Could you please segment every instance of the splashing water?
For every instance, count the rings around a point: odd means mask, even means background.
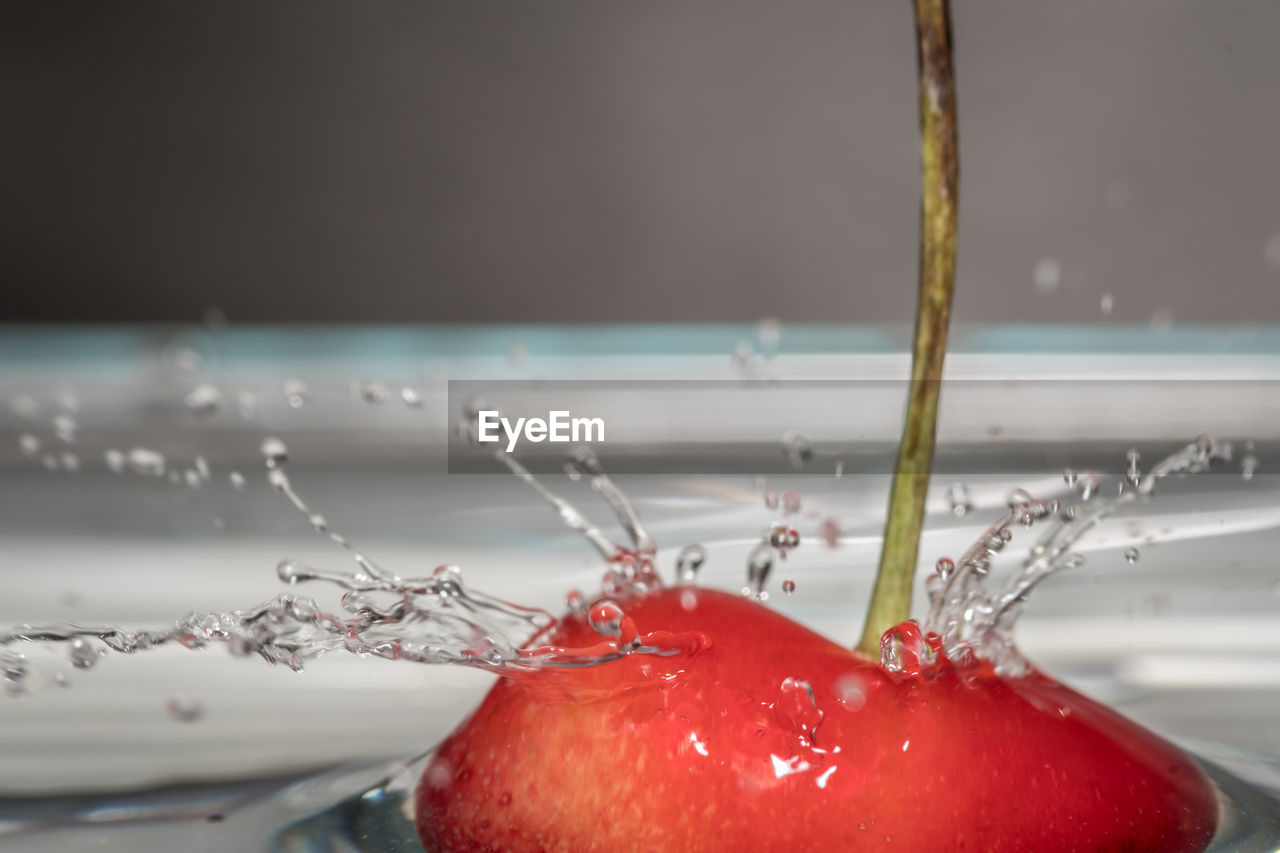
[[[335,530],[300,497],[285,470],[289,449],[274,436],[261,445],[268,480],[316,530],[349,553],[356,565],[354,573],[323,571],[289,559],[277,566],[278,579],[290,585],[321,581],[344,590],[338,612],[327,612],[315,599],[286,592],[247,610],[187,614],[169,628],[132,630],[116,626],[83,626],[70,623],[20,627],[0,635],[0,648],[19,644],[66,643],[73,667],[90,669],[107,650],[128,654],[173,644],[196,650],[221,642],[234,656],[253,656],[300,671],[306,662],[333,651],[421,663],[465,665],[511,675],[530,670],[599,665],[634,653],[667,656],[697,651],[701,636],[663,633],[640,635],[618,605],[603,598],[590,609],[590,624],[604,639],[587,649],[523,645],[556,621],[547,611],[513,604],[465,586],[459,567],[441,564],[425,577],[401,577],[380,567]],[[570,462],[612,508],[631,541],[630,549],[612,542],[573,507],[547,489],[507,453],[498,455],[518,477],[531,484],[558,512],[564,521],[593,544],[609,564],[602,595],[617,596],[662,586],[651,560],[657,549],[632,506],[589,452],[578,452]],[[2,661],[6,692],[16,696],[26,691],[28,665],[25,655],[5,648]],[[699,545],[685,551],[680,575],[690,583],[706,553]],[[149,457],[143,469],[164,468]]]
[[[1012,630],[1033,588],[1056,571],[1082,564],[1084,558],[1071,549],[1104,519],[1129,502],[1152,495],[1159,480],[1171,475],[1204,472],[1214,463],[1231,459],[1231,444],[1203,436],[1157,463],[1143,476],[1134,475],[1140,457],[1135,449],[1127,454],[1126,482],[1135,484],[1130,488],[1122,488],[1114,498],[1095,500],[1071,513],[1061,513],[1058,499],[1038,500],[1020,489],[1010,496],[1009,513],[994,522],[957,562],[943,557],[925,583],[931,605],[922,630],[906,622],[886,634],[881,663],[893,673],[924,667],[942,650],[951,661],[960,662],[973,656],[990,662],[1001,674],[1016,675],[1026,673],[1028,666],[1013,644]],[[1013,538],[1015,527],[1029,527],[1042,522],[1050,525],[1026,556],[1021,567],[1004,585],[994,589],[986,584],[994,559]],[[1100,478],[1090,473],[1078,475],[1077,487],[1089,480],[1089,488],[1080,490],[1082,501],[1091,501]],[[902,662],[905,647],[913,657],[909,663]],[[928,638],[936,638],[936,647],[929,646]],[[1130,563],[1137,560],[1136,548],[1133,553]]]

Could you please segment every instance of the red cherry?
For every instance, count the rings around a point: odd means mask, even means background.
[[[438,748],[424,774],[417,797],[419,831],[427,850],[567,851],[842,850],[890,845],[902,850],[1203,850],[1214,833],[1217,809],[1211,786],[1194,762],[1171,744],[1041,674],[1002,678],[981,661],[955,667],[945,659],[921,676],[897,674],[744,597],[709,590],[680,587],[615,599],[626,617],[601,613],[633,642],[686,649],[670,657],[637,653],[608,664],[578,669],[534,670],[498,682],[474,714]],[[536,640],[545,646],[597,647],[602,638],[583,615],[569,615]]]

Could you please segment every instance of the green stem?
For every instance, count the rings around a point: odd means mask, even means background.
[[[919,288],[910,389],[905,424],[896,461],[880,563],[866,621],[858,649],[867,655],[878,656],[882,633],[909,617],[912,587],[935,444],[940,382],[945,355],[954,286],[958,192],[958,155],[952,43],[948,0],[914,0],[918,47],[922,182]]]

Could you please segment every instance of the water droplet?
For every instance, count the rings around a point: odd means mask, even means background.
[[[1072,467],[1066,467],[1063,472],[1063,479],[1067,486],[1074,487],[1078,481],[1079,475],[1077,470]]]
[[[1043,294],[1050,294],[1056,292],[1060,285],[1062,273],[1059,262],[1055,258],[1047,257],[1040,260],[1034,268],[1034,280],[1036,289]]]
[[[1124,552],[1124,558],[1128,564],[1135,564],[1140,558],[1140,551],[1135,547],[1129,547]]]
[[[767,538],[769,545],[778,550],[785,558],[786,552],[800,545],[800,537],[798,531],[785,525],[776,525],[768,531]]]
[[[255,420],[258,415],[258,403],[256,395],[247,391],[242,391],[237,396],[237,410],[241,417],[247,420]]]
[[[1149,323],[1152,330],[1157,331],[1167,331],[1173,327],[1174,323],[1174,317],[1172,311],[1168,308],[1157,308],[1151,314]]]
[[[38,416],[40,409],[40,405],[36,399],[28,394],[19,394],[10,399],[10,407],[14,414],[21,418],[29,420],[33,420]]]
[[[508,362],[511,367],[519,367],[527,358],[529,354],[529,350],[526,344],[519,340],[513,340],[509,344],[506,350],[506,357]]]
[[[19,437],[19,447],[22,453],[30,458],[34,458],[39,454],[42,444],[39,438],[31,434],[24,434]]]
[[[0,652],[0,673],[3,677],[5,692],[12,696],[17,696],[24,692],[26,688],[25,682],[28,670],[25,655],[16,651],[9,650]]]
[[[616,603],[607,600],[596,603],[591,609],[588,618],[589,625],[595,632],[604,636],[620,636],[622,632],[622,622],[625,615],[622,609]]]
[[[284,442],[276,437],[268,437],[261,443],[260,450],[268,468],[274,469],[284,465],[288,458],[288,449]]]
[[[65,414],[59,414],[53,418],[52,423],[55,435],[62,441],[69,444],[75,443],[77,440],[78,425],[75,419]]]
[[[788,578],[782,582],[782,589],[785,595],[790,595],[794,594],[796,587],[795,580]]]
[[[193,463],[195,469],[203,481],[208,481],[211,476],[210,468],[206,459],[199,455],[194,458]]]
[[[327,528],[327,521],[323,515],[313,512],[308,515],[308,520],[312,527],[318,532],[325,532]]]
[[[401,391],[401,399],[404,404],[412,408],[422,408],[424,404],[424,400],[419,391],[409,386],[404,386]]]
[[[51,453],[46,453],[41,458],[41,463],[45,469],[52,471],[56,471],[59,465],[57,457]]]
[[[1114,306],[1114,296],[1109,292],[1107,292],[1102,294],[1100,301],[1100,307],[1101,313],[1105,316],[1109,316],[1112,314]]]
[[[734,371],[741,376],[749,376],[756,372],[760,360],[751,342],[744,340],[736,344],[731,355],[731,361]]]
[[[756,336],[763,350],[767,353],[772,353],[776,351],[780,342],[781,330],[781,322],[774,317],[766,317],[758,321],[756,328]]]
[[[76,454],[69,452],[63,452],[60,456],[60,461],[63,468],[70,472],[75,472],[79,470],[80,466],[80,459]]]
[[[283,385],[283,394],[289,406],[295,409],[301,408],[313,399],[312,391],[308,383],[300,379],[289,379]]]
[[[1258,458],[1253,453],[1249,453],[1241,458],[1240,465],[1242,478],[1247,481],[1252,480],[1259,464]]]
[[[86,670],[95,666],[100,656],[97,649],[87,640],[82,637],[76,637],[70,640],[68,654],[71,663],[76,669]]]
[[[146,448],[137,447],[130,450],[126,457],[127,464],[133,472],[142,475],[159,477],[165,475],[166,463],[164,456],[157,451]]]
[[[812,448],[807,438],[796,430],[790,430],[784,434],[782,440],[785,453],[790,464],[795,469],[801,469],[812,460],[813,456]]]
[[[372,404],[382,404],[386,399],[389,393],[387,387],[382,383],[375,381],[366,381],[360,385],[360,396],[366,402]]]
[[[1141,483],[1141,472],[1140,468],[1141,454],[1136,448],[1130,448],[1126,454],[1126,472],[1125,481],[1131,486],[1136,488]]]
[[[233,471],[229,473],[228,478],[231,484],[236,490],[243,491],[246,485],[246,479],[239,471]]]
[[[788,490],[782,494],[783,509],[784,513],[789,515],[799,513],[802,507],[802,499],[798,492],[792,490]]]
[[[118,474],[124,471],[126,463],[126,458],[123,452],[114,448],[104,451],[104,461],[109,470]]]
[[[834,467],[834,476],[838,479],[843,477],[844,471],[844,460],[837,460]]]
[[[1097,492],[1100,482],[1100,478],[1098,474],[1094,472],[1085,472],[1079,476],[1076,486],[1077,490],[1080,495],[1082,500],[1087,502],[1092,499]]]
[[[188,487],[195,489],[201,488],[203,481],[198,471],[190,468],[183,471],[183,479]]]
[[[748,583],[743,592],[747,595],[753,595],[757,598],[763,600],[767,597],[765,587],[769,575],[773,567],[774,549],[770,544],[763,542],[757,544],[748,555],[747,566],[747,575]]]
[[[678,583],[689,585],[696,583],[696,577],[706,558],[707,554],[705,548],[698,544],[692,544],[683,548],[676,557],[676,574]]]
[[[948,492],[948,499],[952,513],[957,517],[962,517],[968,514],[974,507],[969,489],[965,484],[957,482],[950,486]]]
[[[1264,260],[1271,271],[1275,273],[1280,273],[1280,231],[1271,235],[1268,239],[1264,247]]]
[[[185,396],[184,402],[189,411],[201,419],[208,419],[214,416],[220,409],[222,402],[222,394],[216,387],[210,384],[205,383],[197,386]]]
[[[947,557],[940,557],[935,564],[935,572],[944,580],[948,579],[954,571],[955,567],[954,561]]]
[[[823,520],[821,533],[824,541],[828,547],[835,548],[839,546],[841,531],[839,523],[835,518],[830,517]]]
[[[204,713],[203,704],[196,698],[188,694],[182,693],[168,699],[165,703],[165,710],[169,717],[178,722],[193,722],[199,719]]]

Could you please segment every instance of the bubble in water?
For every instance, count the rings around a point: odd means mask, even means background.
[[[147,448],[135,447],[128,452],[126,459],[129,468],[136,474],[159,477],[165,475],[166,463],[164,456],[158,452]]]
[[[71,444],[77,442],[77,437],[78,425],[75,419],[65,414],[59,414],[53,418],[52,423],[55,435],[63,442]]]
[[[308,383],[300,379],[289,379],[283,385],[283,394],[290,408],[298,409],[305,405],[313,399],[312,391]]]
[[[383,383],[375,381],[364,381],[360,387],[360,396],[366,402],[372,404],[382,404],[387,399],[389,392],[387,388]]]
[[[614,602],[606,600],[597,603],[591,608],[588,618],[589,625],[595,632],[604,636],[620,636],[622,632],[622,622],[625,615],[622,609]]]
[[[774,551],[773,547],[767,542],[757,544],[748,555],[747,568],[748,585],[743,589],[744,595],[754,595],[757,599],[764,600],[768,597],[765,587],[769,575],[773,567]]]
[[[1067,486],[1074,487],[1079,479],[1078,471],[1072,467],[1066,467],[1063,472],[1063,479]]]
[[[1110,291],[1102,294],[1100,301],[1100,307],[1101,313],[1105,316],[1111,315],[1114,307],[1114,298]]]
[[[86,670],[95,666],[100,657],[98,651],[89,641],[82,637],[74,637],[69,644],[68,655],[71,663],[76,669]]]
[[[246,479],[239,471],[231,471],[228,476],[229,481],[236,490],[243,491],[246,485]]]
[[[829,517],[823,521],[821,531],[823,539],[827,546],[831,548],[835,548],[839,546],[841,531],[839,523],[835,518]]]
[[[124,471],[126,463],[126,458],[123,452],[114,448],[104,451],[104,461],[109,470],[118,474]]]
[[[795,581],[790,578],[786,578],[782,584],[782,589],[785,595],[790,595],[794,594],[796,586]]]
[[[1252,479],[1258,467],[1259,463],[1258,459],[1253,453],[1248,453],[1240,460],[1241,474],[1242,478],[1247,481]]]
[[[79,470],[80,466],[80,459],[76,454],[69,452],[62,452],[59,457],[62,467],[69,472],[74,472]]]
[[[685,547],[678,553],[676,560],[676,574],[678,583],[689,585],[695,584],[698,573],[705,561],[707,555],[704,547],[698,544],[693,544]]]
[[[268,437],[261,443],[260,450],[268,468],[275,469],[283,465],[288,460],[288,449],[284,442],[276,437]]]
[[[1050,256],[1039,260],[1034,269],[1034,281],[1036,289],[1043,294],[1050,294],[1058,290],[1061,280],[1062,272],[1059,262]]]
[[[782,494],[783,509],[786,514],[795,514],[799,513],[802,507],[802,499],[798,492],[792,490],[788,490]]]
[[[421,393],[412,387],[406,386],[401,389],[401,399],[404,404],[412,408],[423,408],[424,402]]]
[[[220,409],[222,402],[222,393],[214,386],[206,382],[197,386],[185,396],[184,402],[188,410],[201,419],[208,419],[214,416]]]
[[[948,499],[952,513],[957,517],[962,517],[968,514],[974,508],[969,488],[965,484],[957,482],[950,486],[948,492]]]
[[[35,458],[39,453],[42,445],[40,439],[34,435],[30,434],[24,434],[19,437],[19,447],[22,453],[31,458]]]
[[[796,430],[790,430],[784,434],[782,440],[785,453],[789,462],[794,469],[801,469],[813,459],[813,453],[811,445],[807,438]]]
[[[1124,558],[1128,564],[1135,564],[1140,558],[1140,551],[1135,547],[1131,547],[1124,550]]]
[[[165,703],[165,710],[169,717],[175,721],[187,723],[196,721],[204,714],[203,704],[196,698],[188,694],[182,693],[169,698]]]

